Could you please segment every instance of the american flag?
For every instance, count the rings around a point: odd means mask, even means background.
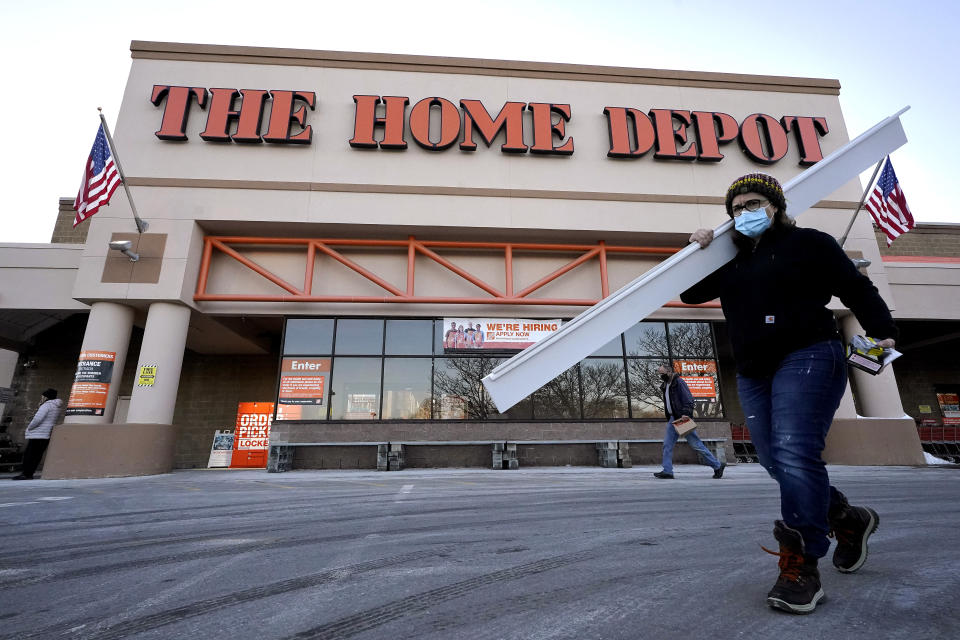
[[[894,240],[914,227],[914,219],[906,201],[889,158],[888,157],[875,188],[865,206],[871,215],[874,221],[887,237],[887,245],[890,246]]]
[[[97,212],[100,207],[108,204],[113,193],[121,183],[120,177],[106,137],[102,123],[99,128],[85,168],[83,181],[73,206],[76,211],[74,227]]]

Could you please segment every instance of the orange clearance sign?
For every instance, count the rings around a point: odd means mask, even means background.
[[[67,405],[66,415],[83,415],[104,416],[115,359],[115,352],[101,351],[82,351],[79,356],[77,368]]]
[[[708,376],[680,376],[687,384],[694,398],[704,398],[715,399],[717,396],[713,377]]]
[[[269,433],[274,411],[274,404],[270,402],[240,402],[238,406],[238,410],[234,436],[233,452],[230,467],[255,468],[266,468],[269,443]]]

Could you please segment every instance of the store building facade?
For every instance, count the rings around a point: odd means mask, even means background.
[[[239,402],[270,404],[272,469],[375,467],[387,451],[408,466],[487,466],[498,447],[514,445],[521,464],[597,464],[599,451],[613,442],[622,460],[655,461],[663,428],[654,370],[661,362],[671,364],[694,388],[702,435],[733,459],[732,427],[743,423],[734,387],[734,367],[719,306],[669,304],[501,415],[478,383],[494,366],[682,248],[691,230],[723,222],[722,194],[733,177],[763,169],[785,181],[849,140],[834,80],[277,49],[134,42],[132,66],[114,136],[138,213],[151,226],[138,235],[124,191],[74,231],[68,201],[63,201],[54,244],[0,246],[2,347],[19,355],[8,377],[18,392],[8,404],[8,432],[15,434],[29,408],[30,385],[73,387],[65,423],[54,431],[44,477],[145,473],[205,465],[215,430],[233,428]],[[942,260],[885,262],[867,217],[860,215],[844,248],[871,261],[866,270],[899,319],[926,323],[927,340],[955,349],[960,281],[952,227],[934,230],[944,243]],[[905,413],[904,382],[889,370],[876,377],[854,373],[833,429],[826,457],[835,462],[894,464],[922,463],[916,422]],[[800,224],[841,236],[860,197],[860,184],[854,179],[802,216]],[[855,319],[834,302],[845,335],[860,331]],[[115,240],[131,240],[136,262],[108,247]],[[946,370],[934,385],[947,391],[959,378]]]

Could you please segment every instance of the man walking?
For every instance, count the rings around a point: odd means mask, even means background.
[[[662,461],[663,470],[653,474],[657,479],[673,479],[673,451],[679,435],[672,422],[683,418],[689,418],[693,412],[694,404],[693,397],[685,381],[666,365],[662,364],[657,369],[662,381],[661,388],[663,395],[666,418],[666,422],[663,446]],[[696,451],[700,453],[714,470],[713,479],[721,479],[726,465],[718,461],[710,452],[693,429],[685,434],[687,443]]]

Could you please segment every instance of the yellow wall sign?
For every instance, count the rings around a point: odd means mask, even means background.
[[[158,367],[157,365],[144,365],[140,367],[138,379],[138,386],[154,386]]]

